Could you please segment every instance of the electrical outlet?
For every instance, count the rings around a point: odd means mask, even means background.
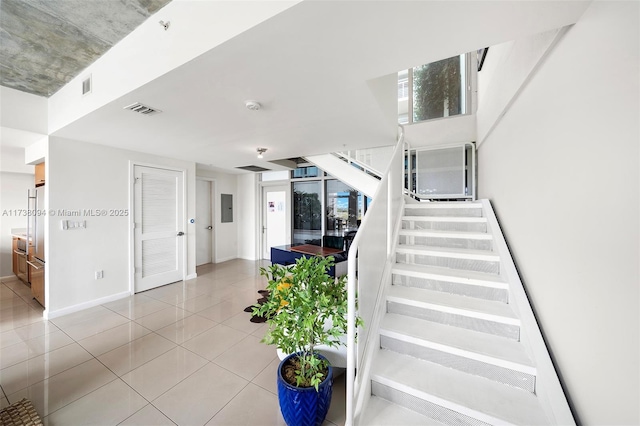
[[[103,270],[98,270],[100,271],[95,271],[95,280],[104,278],[104,274]]]

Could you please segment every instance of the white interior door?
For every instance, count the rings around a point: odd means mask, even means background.
[[[214,248],[213,244],[214,240],[213,213],[215,210],[212,203],[214,199],[212,189],[213,186],[211,181],[203,180],[196,180],[196,219],[195,223],[196,229],[196,266],[198,266],[212,262],[214,258]]]
[[[270,259],[270,251],[271,247],[284,245],[290,243],[289,230],[290,228],[288,219],[290,210],[288,199],[288,192],[286,186],[264,186],[262,197],[263,203],[262,214],[263,232],[262,236],[263,246],[263,259]]]
[[[135,293],[184,279],[184,223],[183,214],[184,204],[183,171],[170,170],[136,165],[134,169],[135,184],[134,189],[134,209]]]

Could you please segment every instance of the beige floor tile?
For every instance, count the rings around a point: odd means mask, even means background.
[[[30,359],[4,369],[0,370],[0,384],[6,394],[12,394],[31,385],[69,369],[87,361],[93,357],[89,353],[76,343],[71,344],[45,354]]]
[[[248,380],[252,380],[254,378],[277,357],[275,346],[269,346],[261,343],[259,339],[253,336],[248,336],[231,348],[213,360],[213,362],[234,373]]]
[[[241,312],[252,303],[231,300],[227,300],[219,303],[199,312],[198,315],[203,316],[217,322],[223,322],[227,320]],[[255,303],[254,299],[253,303]]]
[[[60,330],[57,326],[50,321],[40,321],[42,322],[31,324],[14,330],[25,340],[28,340],[39,336],[48,334],[52,332]]]
[[[250,322],[251,317],[251,313],[247,313],[241,311],[241,312],[228,319],[222,322],[223,324],[235,329],[242,331],[249,334],[253,333],[257,331],[263,327],[264,323],[254,323]]]
[[[277,357],[269,363],[251,382],[276,395],[277,395],[277,370],[281,360]]]
[[[250,383],[206,424],[208,426],[278,426],[286,424],[281,414],[278,402],[278,397],[270,392]]]
[[[131,300],[129,304],[113,310],[115,312],[129,319],[137,319],[169,307],[167,303],[147,297],[147,298],[137,301]]]
[[[217,325],[217,323],[206,318],[197,315],[193,315],[161,329],[160,329],[155,332],[178,344],[180,344]]]
[[[122,379],[145,398],[150,401],[152,401],[206,364],[207,360],[181,347],[177,347],[150,361],[122,376]]]
[[[154,333],[151,333],[99,356],[98,359],[112,371],[119,376],[121,376],[151,360],[176,347],[174,343]]]
[[[84,363],[28,387],[18,392],[8,395],[9,402],[13,403],[23,398],[29,399],[40,416],[44,417],[57,410],[118,378],[94,358]]]
[[[146,316],[144,316],[135,320],[137,323],[151,330],[155,331],[175,323],[188,317],[194,314],[174,306],[169,306],[168,308],[158,311]]]
[[[103,332],[110,329],[129,322],[128,318],[103,308],[107,311],[100,311],[100,314],[94,318],[86,318],[70,325],[61,325],[56,323],[62,330],[75,340],[78,341]]]
[[[209,360],[212,360],[245,338],[247,334],[223,325],[219,324],[197,336],[183,343],[182,346]]]
[[[247,385],[247,381],[228,371],[214,364],[209,363],[154,401],[153,405],[178,425],[203,425],[208,421],[243,389]]]
[[[112,315],[113,312],[102,306],[97,306],[86,309],[49,320],[60,329],[64,329],[75,326],[86,321],[93,321],[105,315]]]
[[[142,293],[138,293],[128,297],[121,298],[117,300],[103,304],[102,306],[110,310],[116,311],[144,304],[154,300],[154,299],[150,297],[144,292]]]
[[[10,405],[7,398],[6,398],[3,393],[1,396],[0,394],[0,410],[4,408],[5,408]]]
[[[153,405],[149,404],[118,425],[121,426],[173,426],[176,424],[170,420],[156,408]]]
[[[188,311],[194,313],[207,309],[223,301],[224,297],[221,295],[205,294],[183,301],[179,306],[183,309]]]
[[[150,333],[150,330],[138,324],[130,321],[121,325],[102,332],[78,341],[78,343],[94,356],[98,356],[121,346]]]
[[[26,307],[29,305],[23,299],[16,295],[15,296],[15,297],[0,300],[0,312],[10,309],[14,309],[18,307]]]
[[[28,306],[24,306],[16,309],[8,309],[0,312],[0,332],[4,332],[43,321],[42,316],[42,312],[35,311],[35,310]]]
[[[119,379],[109,383],[52,413],[45,418],[47,426],[68,425],[116,425],[137,411],[144,407],[147,401]]]
[[[54,331],[54,332],[30,339],[24,342],[28,345],[29,351],[29,357],[40,355],[57,349],[75,342],[67,335],[61,331]]]

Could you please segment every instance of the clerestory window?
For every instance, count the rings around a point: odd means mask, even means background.
[[[400,124],[410,124],[433,119],[454,116],[468,113],[469,108],[470,92],[469,76],[470,76],[469,54],[463,54],[398,72],[398,115]]]

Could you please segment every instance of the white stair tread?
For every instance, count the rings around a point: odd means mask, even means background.
[[[508,285],[499,275],[467,270],[463,270],[441,267],[421,265],[396,263],[392,269],[392,273],[420,278],[431,279],[471,285],[478,285],[499,288],[508,289]]]
[[[541,425],[549,423],[535,395],[526,391],[501,384],[485,378],[476,376],[416,358],[385,350],[379,350],[376,354],[371,374],[372,380],[426,400],[433,402],[490,424],[502,423]]]
[[[396,426],[400,425],[407,426],[443,425],[443,424],[425,416],[376,396],[371,396],[367,404],[366,410],[360,420],[359,424],[370,426]]]
[[[424,320],[397,314],[388,313],[383,318],[380,333],[389,337],[412,342],[457,355],[530,374],[535,375],[536,371],[522,344],[516,341],[498,336]]]
[[[413,236],[427,237],[450,238],[485,240],[490,240],[493,238],[491,234],[475,232],[453,231],[448,231],[424,229],[401,229],[399,232],[400,235]]]
[[[486,250],[479,250],[455,248],[428,246],[422,245],[400,244],[397,247],[397,253],[424,255],[448,257],[454,258],[479,260],[494,261],[499,261],[499,256],[497,253]]]
[[[465,222],[482,223],[486,223],[487,219],[484,217],[474,217],[452,216],[424,216],[404,215],[401,220],[414,221],[423,221],[446,222]]]
[[[387,295],[387,301],[401,303],[419,307],[431,308],[446,312],[457,314],[519,326],[520,322],[509,305],[501,302],[480,299],[442,292],[396,285],[392,285]]]
[[[417,204],[406,204],[405,208],[435,209],[471,209],[473,208],[482,209],[482,203],[478,202],[425,202]]]

